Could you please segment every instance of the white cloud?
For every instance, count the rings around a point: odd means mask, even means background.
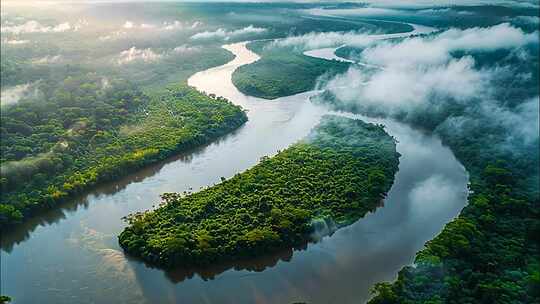
[[[199,48],[186,45],[181,45],[172,49],[166,50],[162,52],[158,52],[150,48],[143,49],[139,49],[135,47],[131,47],[130,49],[122,51],[118,56],[116,63],[120,65],[135,62],[142,62],[146,63],[153,62],[157,61],[169,56],[172,56],[191,53],[199,51]]]
[[[45,26],[34,20],[31,20],[19,25],[10,25],[2,24],[1,28],[1,32],[4,33],[20,34],[29,33],[54,33],[72,31],[76,31],[80,29],[85,23],[78,23],[73,25],[68,22],[61,23],[53,26]]]
[[[153,34],[160,32],[163,33],[189,29],[190,30],[200,27],[204,23],[197,21],[190,23],[186,22],[184,23],[177,20],[173,21],[166,21],[160,24],[144,23],[136,23],[128,20],[124,22],[124,23],[119,30],[114,31],[109,34],[103,35],[97,38],[101,41],[117,40],[132,35],[148,33]]]
[[[338,46],[346,44],[351,46],[360,47],[364,47],[375,41],[375,38],[365,33],[352,31],[347,33],[339,32],[314,32],[298,36],[293,36],[282,39],[274,40],[269,46],[288,47],[298,47],[302,49],[314,49],[332,47]]]
[[[186,22],[182,22],[177,20],[171,21],[166,21],[158,25],[149,23],[142,23],[138,24],[134,22],[128,20],[123,24],[122,28],[130,30],[135,29],[143,29],[165,31],[179,30],[188,29],[193,29],[198,27],[202,25],[203,23],[199,21],[195,21],[192,23]]]
[[[215,38],[219,39],[228,40],[235,37],[248,34],[257,34],[262,33],[268,30],[265,28],[255,27],[252,25],[239,29],[230,31],[220,28],[214,31],[206,31],[195,34],[190,38],[195,39],[215,39]]]
[[[134,26],[133,22],[129,21],[126,21],[123,25],[122,27],[128,29],[130,29],[134,27]]]
[[[174,53],[179,54],[190,53],[195,52],[199,50],[199,48],[195,47],[193,47],[185,45],[181,45],[176,47],[171,51]]]
[[[519,47],[529,43],[538,43],[538,33],[524,33],[521,29],[514,27],[507,23],[503,23],[487,28],[479,28],[477,27],[464,30],[456,29],[450,29],[432,38],[411,38],[399,43],[395,43],[385,42],[366,50],[362,53],[363,59],[371,63],[381,65],[386,65],[405,64],[409,65],[424,64],[432,64],[444,62],[450,59],[451,52],[460,50],[465,51],[475,51],[479,50],[488,51],[499,49],[507,49]]]
[[[352,102],[360,102],[366,106],[375,106],[389,112],[406,110],[424,103],[433,98],[451,98],[462,101],[475,97],[485,92],[487,83],[490,79],[490,73],[474,69],[474,62],[469,56],[464,58],[451,60],[443,64],[433,65],[392,65],[373,74],[367,74],[356,68],[351,68],[347,73],[337,76],[326,84],[326,88],[330,90],[341,100]]]
[[[0,92],[0,104],[3,106],[9,105],[17,103],[20,99],[27,96],[31,94],[30,88],[32,87],[32,83],[26,83],[28,84],[15,85],[17,86],[10,87],[5,89]]]
[[[2,39],[2,43],[6,44],[15,45],[26,44],[30,42],[30,40],[25,40],[11,39],[5,38],[7,39]]]
[[[540,97],[537,96],[526,101],[518,106],[512,111],[493,107],[483,112],[486,113],[490,113],[492,117],[499,119],[502,125],[508,130],[512,131],[511,137],[510,141],[514,139],[528,144],[538,140],[538,130],[540,130],[540,123],[539,119],[540,107]]]
[[[527,100],[512,110],[510,110],[496,106],[491,103],[482,103],[482,113],[486,113],[490,119],[495,121],[499,125],[510,131],[508,142],[517,141],[525,144],[529,144],[539,139],[539,128],[540,130],[539,114],[540,96],[535,97]]]
[[[170,22],[164,22],[163,25],[163,30],[168,30],[183,29],[184,27],[184,25],[179,21],[175,20],[175,21],[168,23]]]
[[[131,47],[130,49],[122,51],[119,55],[117,60],[117,64],[121,65],[135,61],[149,62],[158,60],[162,58],[162,54],[156,53],[152,49],[148,48],[144,49],[139,49],[135,47]]]
[[[292,46],[304,50],[309,50],[322,48],[337,47],[343,45],[352,46],[362,48],[366,47],[375,42],[386,39],[394,38],[407,37],[412,35],[432,33],[435,29],[435,28],[414,24],[410,24],[414,30],[408,32],[389,34],[374,34],[360,31],[338,32],[313,32],[298,36],[292,36],[282,39],[275,40],[269,45],[272,46],[290,47]]]
[[[192,23],[190,27],[193,29],[199,27],[203,25],[203,22],[199,21],[196,21]]]
[[[452,116],[446,119],[437,129],[443,132],[453,134],[476,129],[489,124],[493,127],[502,128],[504,133],[505,139],[502,143],[498,143],[497,147],[512,153],[522,153],[519,148],[533,144],[538,144],[540,123],[539,113],[540,97],[536,96],[525,101],[513,109],[506,108],[497,105],[496,101],[490,100],[485,100],[477,105],[479,107],[470,109],[464,115],[458,116]]]
[[[156,27],[156,26],[152,24],[142,23],[141,23],[140,27],[143,29],[152,29]]]
[[[63,58],[61,55],[56,55],[54,56],[48,55],[46,56],[32,60],[32,63],[35,64],[52,64],[61,62]]]
[[[429,8],[431,9],[426,9],[418,10],[417,13],[424,14],[435,14],[446,13],[450,13],[452,10],[449,8]]]
[[[435,41],[437,43],[445,43],[450,50],[484,50],[489,51],[497,49],[507,49],[521,46],[525,44],[538,42],[538,33],[534,33],[526,34],[520,29],[512,26],[508,23],[503,23],[501,24],[486,28],[479,28],[477,27],[465,30],[451,29],[446,31],[439,35]]]
[[[500,106],[497,100],[500,91],[499,84],[502,79],[527,79],[531,73],[519,73],[508,67],[477,68],[472,56],[453,57],[451,52],[460,51],[486,52],[503,49],[510,50],[510,55],[526,63],[529,56],[524,46],[531,43],[538,44],[538,32],[528,34],[507,24],[502,24],[486,28],[473,28],[464,30],[452,29],[431,37],[408,38],[398,42],[384,42],[370,46],[361,53],[361,61],[383,67],[379,69],[363,70],[358,66],[353,66],[345,73],[335,77],[322,86],[331,92],[341,101],[380,111],[389,115],[398,114],[413,114],[418,110],[434,114],[450,102],[464,106],[465,116],[450,118],[440,127],[455,132],[488,121],[496,126],[502,126],[507,132],[507,146],[511,148],[515,143],[526,144],[538,140],[539,116],[539,98],[535,97],[512,109]]]
[[[353,67],[346,73],[335,77],[326,84],[325,88],[330,90],[340,99],[347,102],[360,102],[364,105],[376,107],[390,112],[407,110],[435,99],[449,99],[461,102],[477,97],[487,97],[490,93],[490,86],[494,76],[505,72],[500,70],[475,69],[473,57],[467,56],[457,59],[450,54],[455,51],[490,51],[498,49],[516,49],[528,43],[538,43],[537,33],[527,34],[521,30],[505,23],[487,28],[474,28],[463,30],[451,29],[431,37],[408,38],[398,42],[383,42],[367,48],[362,53],[361,58],[363,62],[384,67],[373,72],[367,73],[357,67]]]
[[[102,79],[101,77],[101,89],[104,90],[111,88],[111,85],[109,79],[107,77],[103,77]]]
[[[203,23],[199,21],[195,21],[191,24],[187,22],[184,23],[177,20],[176,20],[172,22],[163,22],[163,23],[159,29],[162,30],[168,31],[177,30],[190,29],[194,29],[203,25]]]

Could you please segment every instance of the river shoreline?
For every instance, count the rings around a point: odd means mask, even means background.
[[[199,153],[165,164],[155,172],[116,189],[114,182],[110,184],[111,193],[96,193],[83,198],[82,208],[67,211],[63,220],[43,226],[38,224],[26,240],[12,245],[10,252],[2,248],[2,291],[22,303],[38,298],[44,303],[71,303],[74,298],[79,302],[131,302],[135,303],[172,302],[252,303],[256,300],[266,303],[302,301],[312,303],[339,301],[343,303],[356,303],[368,300],[370,287],[376,282],[394,279],[399,268],[411,263],[415,253],[464,207],[466,200],[468,179],[464,168],[436,136],[428,135],[393,120],[362,118],[367,122],[383,123],[388,133],[398,139],[397,150],[402,155],[394,183],[383,206],[359,221],[299,250],[292,250],[245,264],[224,265],[219,269],[179,270],[167,273],[126,257],[117,244],[116,236],[126,225],[120,218],[130,213],[149,209],[158,202],[160,193],[190,191],[218,183],[221,176],[228,178],[255,165],[262,156],[275,154],[305,136],[327,110],[312,104],[308,98],[317,92],[308,92],[268,102],[241,94],[232,84],[230,76],[236,67],[256,60],[257,56],[245,48],[245,43],[225,46],[237,56],[230,63],[195,74],[188,82],[199,90],[225,97],[248,110],[249,120],[245,125],[219,142],[211,143]]]

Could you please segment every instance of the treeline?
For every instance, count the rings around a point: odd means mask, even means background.
[[[201,265],[253,256],[308,241],[312,233],[317,233],[319,229],[327,232],[355,221],[377,207],[392,184],[394,176],[398,169],[398,154],[395,149],[395,140],[384,131],[383,127],[336,116],[326,116],[307,138],[270,158],[264,157],[258,165],[219,184],[193,194],[168,193],[162,196],[163,201],[161,207],[153,211],[128,216],[129,226],[119,235],[119,243],[127,252],[148,262],[166,268],[182,265]]]
[[[417,254],[414,267],[410,266],[405,267],[400,271],[397,281],[393,283],[379,283],[373,290],[376,296],[369,304],[413,303],[540,303],[540,237],[540,218],[538,185],[538,141],[533,145],[533,149],[516,157],[510,150],[503,154],[499,149],[503,139],[500,135],[503,131],[485,127],[459,135],[453,132],[440,131],[443,140],[454,152],[470,173],[470,179],[468,204],[462,211],[458,218],[449,223],[437,237],[427,243],[425,248]]]
[[[232,76],[232,81],[239,91],[247,95],[269,99],[274,99],[279,97],[292,95],[310,90],[314,88],[319,78],[324,75],[330,77],[336,74],[345,72],[350,65],[344,62],[324,60],[303,55],[301,52],[292,48],[272,46],[265,41],[257,41],[247,45],[249,49],[260,55],[261,59],[251,64],[242,66],[235,70]]]
[[[438,236],[427,243],[425,248],[416,255],[415,266],[407,266],[400,271],[397,281],[393,283],[378,283],[373,291],[377,296],[368,303],[372,304],[411,303],[538,303],[540,299],[540,273],[539,252],[540,218],[538,192],[538,150],[525,159],[514,159],[498,155],[499,160],[492,160],[488,153],[494,152],[489,147],[494,143],[486,139],[485,130],[478,130],[478,135],[467,134],[477,142],[475,152],[465,143],[470,139],[448,136],[443,138],[470,173],[470,179],[468,204],[457,218],[448,224]],[[515,166],[513,160],[534,167],[524,168],[519,165]]]
[[[466,105],[438,100],[436,104],[418,108],[410,112],[396,114],[395,118],[439,135],[469,172],[470,178],[468,204],[456,219],[449,223],[437,237],[427,243],[424,249],[417,254],[414,266],[407,266],[400,271],[397,281],[390,283],[378,283],[373,290],[375,296],[369,304],[438,303],[540,303],[540,239],[539,178],[540,162],[538,137],[531,140],[513,133],[519,126],[502,125],[500,121],[507,118],[500,113],[516,111],[525,103],[538,98],[538,55],[526,61],[518,60],[510,51],[472,54],[479,68],[497,65],[511,67],[515,72],[507,77],[530,70],[530,77],[518,80],[501,78],[497,84],[499,101],[489,101],[501,111],[486,112],[481,106],[488,101],[476,101]],[[313,101],[324,103],[335,109],[363,113],[373,111],[359,103],[343,103],[326,91]],[[451,125],[452,118],[459,118],[463,123]],[[522,125],[538,123],[533,121],[521,121]],[[537,45],[533,51],[537,53]]]
[[[75,71],[59,82],[52,78],[38,82],[38,95],[27,100],[21,100],[16,104],[2,108],[0,129],[2,140],[1,166],[0,226],[15,224],[41,209],[53,207],[66,198],[82,192],[99,183],[112,180],[155,161],[161,160],[178,152],[207,142],[238,127],[248,119],[241,108],[232,104],[223,98],[205,95],[186,85],[178,85],[149,96],[122,79],[100,76],[94,73],[84,73]]]

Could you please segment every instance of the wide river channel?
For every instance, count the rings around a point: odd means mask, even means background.
[[[300,301],[311,303],[362,303],[370,298],[369,290],[376,282],[395,279],[400,268],[413,262],[414,254],[465,206],[467,193],[467,173],[448,148],[442,145],[440,139],[392,120],[355,117],[385,125],[387,132],[398,140],[397,149],[402,155],[394,184],[382,206],[362,219],[317,242],[254,260],[202,269],[180,269],[170,272],[152,268],[137,260],[126,257],[118,245],[117,236],[126,225],[121,218],[131,213],[149,209],[159,202],[159,194],[194,190],[220,182],[220,177],[230,177],[255,165],[263,155],[273,155],[305,136],[328,110],[311,104],[308,98],[316,92],[309,92],[270,101],[243,95],[231,83],[231,74],[237,67],[256,61],[259,57],[247,49],[244,42],[223,46],[237,56],[230,63],[194,74],[188,83],[202,91],[225,97],[248,110],[249,121],[238,130],[208,145],[185,153],[91,192],[41,216],[3,235],[1,247],[1,292],[15,299],[14,303],[289,303]]]

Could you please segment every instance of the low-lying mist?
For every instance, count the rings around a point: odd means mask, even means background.
[[[464,30],[450,29],[431,35],[373,43],[359,51],[358,60],[378,68],[367,69],[362,65],[353,65],[348,71],[320,84],[327,97],[340,107],[370,112],[379,115],[389,115],[420,124],[425,127],[448,133],[467,133],[474,128],[489,127],[505,138],[498,146],[508,151],[523,153],[538,144],[538,61],[538,31],[528,33],[507,23],[489,27],[477,27]]]

